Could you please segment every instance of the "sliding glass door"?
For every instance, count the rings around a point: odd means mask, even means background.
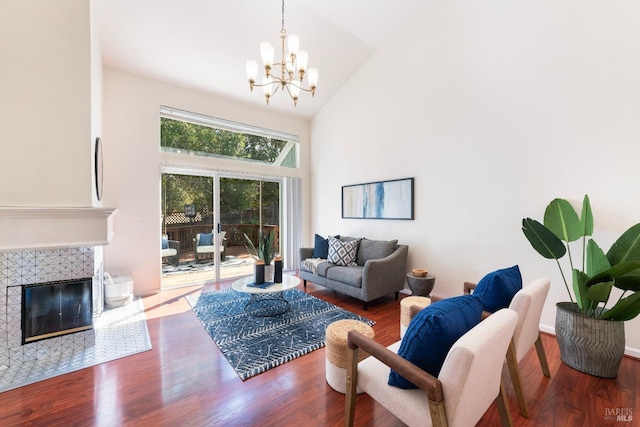
[[[279,243],[280,228],[281,184],[276,181],[268,181],[261,179],[255,179],[228,177],[221,177],[219,181],[220,195],[220,220],[221,228],[225,233],[228,256],[227,262],[223,264],[222,278],[252,274],[252,263],[247,269],[245,259],[249,258],[253,264],[254,259],[247,249],[247,239],[251,240],[256,248],[258,245],[258,233],[260,229],[266,232],[275,230],[277,239]]]
[[[254,259],[247,249],[247,237],[258,247],[257,236],[260,229],[266,231],[275,230],[278,242],[282,233],[281,226],[281,182],[260,177],[247,178],[213,173],[209,176],[172,172],[162,174],[162,233],[163,238],[162,263],[162,289],[195,285],[252,274]]]

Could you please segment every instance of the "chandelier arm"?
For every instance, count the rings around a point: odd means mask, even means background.
[[[266,83],[258,84],[257,82],[252,85],[255,87],[262,87],[276,84],[277,85],[279,86],[281,83],[277,80],[273,80],[273,81]],[[275,91],[274,92],[275,94]]]
[[[312,92],[312,89],[311,88],[307,88],[309,89],[299,86],[298,87],[299,89],[306,92]]]
[[[276,85],[276,88],[273,93],[277,92],[277,87],[282,86],[284,86],[287,88],[287,93],[288,91],[291,97],[291,95],[288,88],[294,83],[284,81],[284,85],[282,83],[279,79],[274,78],[274,80],[268,83],[264,83],[260,84],[256,82],[252,85],[255,87],[262,87],[270,85]],[[307,88],[296,85],[300,90],[307,92],[311,92],[314,90],[311,88]]]
[[[285,85],[286,91],[289,95],[292,100],[294,99],[294,98],[289,88],[290,85],[288,84]]]

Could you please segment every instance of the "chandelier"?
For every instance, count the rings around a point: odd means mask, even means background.
[[[274,63],[275,48],[267,40],[260,43],[261,56],[264,66],[265,74],[261,84],[256,83],[258,68],[257,62],[252,60],[247,61],[247,74],[251,91],[253,91],[254,86],[262,87],[268,105],[270,98],[280,87],[283,92],[287,92],[296,106],[301,91],[311,92],[314,97],[318,78],[318,70],[314,68],[307,68],[308,60],[308,52],[299,49],[299,37],[293,34],[287,35],[284,23],[284,0],[282,0],[282,27],[280,32],[281,52],[281,59],[279,63]],[[306,74],[308,87],[303,87],[303,82]],[[285,55],[285,42],[287,42],[288,54]],[[280,67],[278,74],[277,71],[276,67]]]

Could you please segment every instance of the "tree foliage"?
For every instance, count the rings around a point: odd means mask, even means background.
[[[186,151],[239,159],[252,160],[269,163],[274,163],[288,142],[260,136],[233,132],[166,118],[161,118],[161,146]]]
[[[161,146],[182,151],[271,163],[277,159],[288,142],[258,136],[233,132],[166,118],[161,118]],[[220,188],[220,203],[221,212],[235,218],[239,218],[238,223],[258,223],[260,208],[264,209],[279,205],[280,189],[278,183],[243,179],[222,178]],[[213,179],[209,177],[173,174],[162,174],[162,213],[167,216],[174,212],[183,212],[186,204],[195,204],[197,212],[204,214],[213,214]],[[260,187],[262,187],[262,206],[260,206]]]

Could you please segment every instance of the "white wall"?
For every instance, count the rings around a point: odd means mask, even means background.
[[[568,299],[555,263],[538,257],[520,230],[522,217],[542,218],[545,207],[554,197],[564,197],[579,205],[585,192],[590,195],[596,223],[595,239],[606,250],[620,233],[640,220],[640,201],[634,188],[639,180],[640,134],[640,3],[627,1],[569,0],[524,1],[520,2],[462,0],[449,3],[377,52],[312,121],[311,211],[313,232],[324,234],[336,233],[383,239],[396,238],[410,246],[408,268],[427,267],[437,276],[435,293],[446,297],[461,294],[463,280],[476,281],[493,269],[519,264],[525,283],[543,275],[552,279],[552,288],[542,317],[542,329],[554,330],[556,302]],[[341,219],[341,185],[415,176],[415,221],[397,221]],[[628,353],[640,357],[640,318],[626,323]],[[312,233],[305,235],[305,243],[312,244]]]
[[[299,135],[301,167],[297,170],[285,171],[293,176],[302,178],[303,192],[303,217],[308,217],[309,125],[308,121],[279,114],[260,108],[250,107],[233,101],[107,68],[103,72],[104,77],[103,136],[105,167],[105,183],[103,205],[120,209],[114,221],[115,236],[111,244],[105,248],[105,268],[113,275],[133,274],[135,293],[141,295],[159,291],[161,271],[160,244],[161,225],[160,216],[160,190],[161,166],[187,165],[196,169],[273,174],[273,170],[250,163],[211,158],[198,158],[160,152],[160,106],[164,105],[211,116]],[[309,225],[307,221],[302,232],[309,235]]]
[[[93,142],[95,135],[92,125],[98,126],[92,103],[92,62],[97,59],[91,55],[90,2],[83,0],[68,0],[52,2],[48,0],[3,0],[0,15],[0,147],[0,206],[93,206],[92,167]]]

